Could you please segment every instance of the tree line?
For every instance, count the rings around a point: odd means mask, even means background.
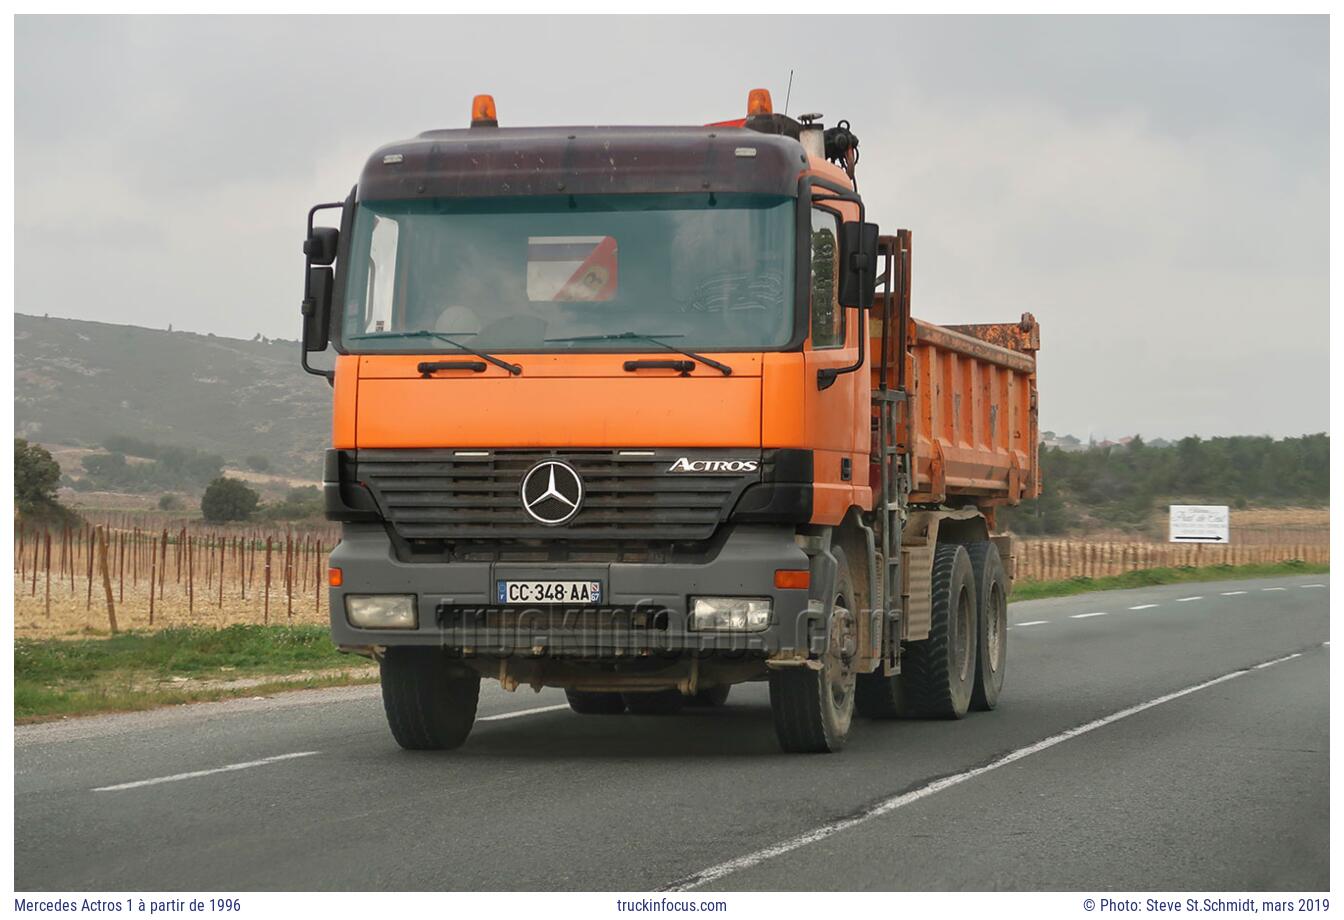
[[[1170,446],[1152,447],[1136,436],[1129,444],[1073,452],[1050,447],[1039,452],[1043,489],[1041,497],[1001,511],[1000,524],[1019,534],[1061,534],[1092,523],[1121,528],[1136,528],[1149,521],[1154,511],[1166,503],[1219,504],[1244,507],[1251,503],[1319,505],[1329,501],[1329,435],[1321,433],[1281,439],[1244,436],[1210,438],[1187,437]]]

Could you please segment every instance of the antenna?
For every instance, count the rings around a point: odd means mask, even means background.
[[[788,84],[788,87],[786,91],[786,102],[784,110],[784,115],[787,116],[789,105],[789,101],[791,94],[791,88],[794,72],[791,68]]]

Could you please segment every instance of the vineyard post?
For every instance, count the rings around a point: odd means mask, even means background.
[[[44,605],[46,618],[50,620],[51,612],[50,602],[51,590],[51,538],[50,531],[44,532],[45,544],[45,588]]]
[[[86,610],[91,609],[91,602],[94,568],[94,561],[95,531],[91,527],[88,532],[87,586],[86,606]]]
[[[105,529],[101,526],[97,529],[98,537],[99,558],[106,601],[110,632],[115,635],[118,631],[110,574],[109,556]]]
[[[166,577],[167,563],[167,552],[168,538],[167,527],[162,529],[161,544],[161,557],[158,569],[159,587],[159,593],[161,600],[164,594],[164,589]]]
[[[37,572],[40,560],[41,541],[37,539],[34,533],[34,548],[32,572],[32,585],[31,594],[35,596],[37,581]]]
[[[271,571],[272,541],[269,534],[266,539],[265,550],[264,577],[264,624],[269,624],[269,591],[271,583]]]
[[[219,558],[218,607],[222,609],[223,596],[225,576],[225,561],[227,542],[227,537],[221,536],[219,544],[220,549]]]
[[[125,530],[119,533],[118,562],[118,603],[124,604],[124,584],[126,541],[126,537]]]
[[[320,539],[316,539],[314,546],[314,557],[315,563],[314,570],[315,592],[314,596],[315,602],[315,612],[320,612],[320,602],[322,583],[322,543]]]
[[[154,622],[155,600],[155,593],[156,581],[158,570],[158,557],[156,541],[151,540],[150,545],[149,598],[149,624],[152,628]]]
[[[293,586],[293,541],[287,532],[286,540],[285,577],[287,619],[292,620],[293,612],[292,608]]]
[[[185,548],[187,571],[187,586],[189,605],[189,616],[194,615],[194,592],[193,547],[193,538],[187,535],[186,540]]]

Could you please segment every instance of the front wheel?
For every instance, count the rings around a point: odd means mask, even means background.
[[[461,668],[437,648],[395,647],[387,650],[380,663],[380,679],[385,713],[393,737],[402,748],[410,750],[445,750],[459,747],[466,739],[474,724],[479,694],[480,676],[473,671]]]
[[[837,575],[826,649],[819,669],[793,668],[771,672],[769,680],[770,698],[778,741],[783,751],[791,753],[823,753],[839,751],[846,742],[854,714],[856,674],[854,664],[857,651],[857,632],[854,614],[854,591],[846,557],[838,547],[831,550],[837,562]]]

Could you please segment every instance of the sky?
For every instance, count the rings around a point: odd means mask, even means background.
[[[793,70],[789,112],[821,112],[827,125],[848,118],[860,140],[859,183],[871,220],[914,231],[913,313],[926,321],[951,324],[1012,321],[1028,310],[1041,322],[1040,428],[1087,438],[1300,434],[1328,430],[1328,25],[1326,17],[843,17],[832,41],[818,42],[819,21],[796,17],[440,17],[17,17],[15,29],[16,311],[236,336],[298,338],[304,220],[310,204],[344,198],[375,147],[433,128],[466,126],[473,94],[493,93],[502,125],[698,124],[742,116],[749,88],[768,87],[782,109]]]

